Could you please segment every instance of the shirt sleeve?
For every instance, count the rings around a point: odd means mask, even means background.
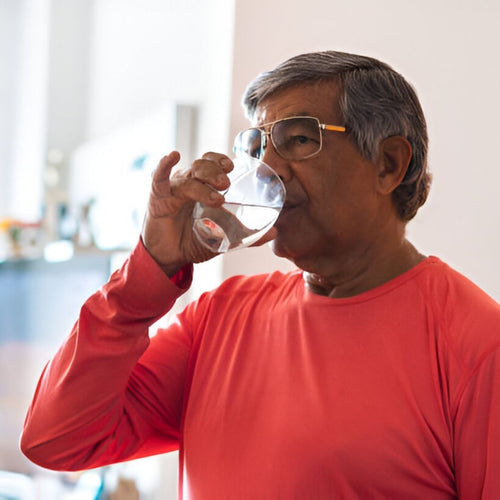
[[[25,421],[20,448],[30,460],[43,467],[56,470],[81,470],[171,450],[178,447],[179,425],[182,406],[185,373],[190,347],[190,338],[179,323],[162,337],[167,339],[162,343],[164,362],[159,364],[156,356],[144,356],[150,344],[148,328],[169,310],[177,298],[190,286],[193,266],[185,266],[171,280],[161,271],[140,241],[122,268],[114,273],[107,284],[85,302],[75,325],[69,336],[43,371]],[[142,358],[151,360],[143,363]]]
[[[496,347],[481,360],[464,389],[460,400],[454,424],[455,464],[456,481],[458,497],[462,500],[472,500],[477,499],[492,500],[500,497],[500,347]]]

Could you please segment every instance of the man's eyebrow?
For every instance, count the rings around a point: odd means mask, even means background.
[[[267,122],[262,123],[258,123],[252,128],[260,128],[264,125],[266,125],[270,123],[272,123],[285,119],[297,117],[315,117],[308,112],[293,112],[293,114],[290,114],[282,117],[276,120],[274,120]]]

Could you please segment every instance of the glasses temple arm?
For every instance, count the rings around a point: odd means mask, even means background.
[[[324,124],[320,124],[321,129],[325,130],[341,132],[346,132],[346,127],[342,126],[330,125]]]

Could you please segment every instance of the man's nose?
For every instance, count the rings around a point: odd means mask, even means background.
[[[261,160],[273,169],[278,175],[281,179],[284,184],[290,179],[292,175],[292,171],[289,164],[289,161],[284,159],[278,152],[275,147],[273,143],[269,138],[266,144]]]

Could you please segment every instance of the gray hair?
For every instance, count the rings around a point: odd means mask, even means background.
[[[380,142],[390,136],[399,135],[405,137],[412,146],[412,158],[405,177],[392,194],[399,217],[404,221],[408,221],[414,217],[418,210],[426,201],[430,187],[431,177],[427,165],[428,136],[425,118],[415,90],[402,76],[385,63],[373,58],[334,51],[325,51],[299,55],[285,61],[272,70],[261,74],[247,87],[243,97],[243,103],[248,117],[252,119],[260,102],[271,95],[284,89],[325,81],[332,81],[340,84],[340,93],[339,104],[346,128],[355,146],[363,157],[373,160],[377,157]]]

